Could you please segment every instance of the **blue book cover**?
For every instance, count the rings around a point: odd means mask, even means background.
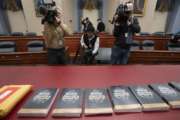
[[[158,93],[171,107],[172,108],[180,108],[180,94],[177,90],[172,88],[172,87],[167,84],[154,84],[150,85],[154,91]]]
[[[169,109],[168,103],[167,105],[166,102],[162,100],[162,98],[151,89],[147,86],[146,85],[144,86],[131,86],[130,88],[133,93],[141,104],[143,109],[143,111],[168,111]]]
[[[87,89],[85,93],[85,115],[92,115],[107,114],[111,114],[113,113],[112,106],[112,105],[109,98],[108,94],[107,89]]]
[[[81,89],[70,89],[66,88],[64,89],[63,89],[60,95],[57,100],[57,102],[54,109],[52,114],[54,118],[55,117],[80,117],[82,113],[83,96],[83,90]]]
[[[58,93],[59,89],[55,88],[47,88],[43,89],[40,89],[35,91],[34,93],[30,98],[23,106],[19,111],[18,114],[18,116],[23,117],[45,117],[47,116],[50,109],[51,108],[54,101]]]
[[[133,94],[128,87],[122,86],[112,86],[109,90],[111,100],[113,104],[114,110],[116,112],[141,112],[142,110],[142,108],[140,104],[136,98]]]

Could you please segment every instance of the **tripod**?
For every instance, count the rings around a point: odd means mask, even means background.
[[[73,64],[79,63],[83,63],[82,62],[83,57],[82,59],[83,50],[81,46],[81,43],[80,45],[79,43],[78,48],[76,52],[75,56],[73,60]]]

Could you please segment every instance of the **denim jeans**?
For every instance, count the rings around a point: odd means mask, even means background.
[[[119,65],[118,64],[124,65],[128,63],[128,60],[130,52],[129,48],[122,48],[118,46],[114,45],[112,49],[111,60],[111,64],[117,65],[115,64]]]

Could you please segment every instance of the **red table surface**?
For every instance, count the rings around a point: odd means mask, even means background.
[[[0,86],[11,84],[31,84],[34,86],[34,90],[40,88],[48,88],[52,87],[59,88],[105,88],[109,87],[113,85],[141,85],[155,83],[166,83],[171,81],[175,81],[180,82],[180,65],[168,65],[152,66],[135,65],[131,66],[87,66],[68,66],[58,67],[44,66],[10,67],[0,67]],[[153,112],[125,114],[102,116],[86,117],[84,115],[80,118],[70,118],[73,120],[180,120],[180,110],[171,110],[168,112]],[[30,96],[32,93],[28,94],[13,110],[8,116],[5,120],[58,120],[51,117],[51,111],[47,118],[18,118],[16,114],[17,112],[22,106]],[[68,118],[58,118],[62,120],[66,120]]]

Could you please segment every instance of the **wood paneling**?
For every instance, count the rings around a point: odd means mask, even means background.
[[[143,63],[147,64],[166,63],[180,63],[180,52],[173,52],[167,51],[167,47],[166,46],[168,42],[170,39],[170,37],[148,36],[134,36],[134,40],[137,40],[141,42],[145,40],[151,40],[155,41],[155,51],[143,51],[145,50],[136,51],[132,52],[130,56],[130,63]],[[16,43],[17,48],[17,52],[13,53],[1,53],[0,56],[0,63],[1,65],[12,64],[19,64],[17,65],[26,64],[47,64],[47,51],[36,53],[27,52],[27,43],[30,41],[36,40],[40,40],[44,41],[43,37],[42,36],[32,37],[28,37],[22,36],[18,37],[10,36],[0,36],[0,41],[15,41]],[[68,53],[72,59],[74,57],[77,50],[80,45],[80,36],[73,36],[65,37],[65,43],[68,48]],[[113,46],[114,38],[113,36],[107,35],[103,35],[105,36],[100,36],[100,47],[109,47],[111,48]]]

